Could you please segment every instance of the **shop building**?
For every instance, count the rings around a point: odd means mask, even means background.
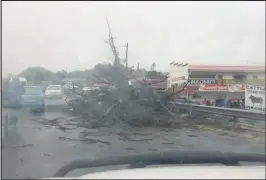
[[[188,79],[192,82],[178,95],[183,96],[192,96],[194,93],[202,97],[213,98],[239,98],[244,97],[245,85],[265,85],[265,66],[224,66],[202,65],[194,65],[186,63],[171,62],[170,65],[170,78],[167,85],[171,90],[171,92],[174,87],[178,91]]]

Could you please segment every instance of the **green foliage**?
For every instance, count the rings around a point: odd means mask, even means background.
[[[151,71],[154,71],[156,67],[156,64],[154,62],[151,66]]]
[[[56,74],[57,78],[61,80],[67,77],[67,73],[68,75],[67,71],[63,70],[56,72]]]
[[[55,73],[46,69],[42,67],[30,67],[26,69],[19,74],[19,76],[24,77],[28,80],[29,83],[35,85],[39,84],[43,81],[51,81],[54,83],[58,83],[62,80],[66,78],[77,78],[84,79],[86,83],[86,84],[91,85],[95,83],[95,82],[99,82],[99,77],[101,77],[105,79],[114,81],[114,79],[120,79],[117,81],[121,81],[125,82],[126,78],[133,77],[141,77],[145,76],[151,78],[159,78],[159,79],[164,77],[161,73],[154,70],[148,72],[144,69],[139,69],[139,63],[135,71],[135,69],[127,69],[124,65],[120,64],[116,66],[114,66],[109,63],[110,64],[107,63],[103,64],[97,64],[91,69],[83,71],[78,70],[76,71],[68,72],[64,70],[59,71]],[[121,76],[122,73],[125,77]],[[115,82],[118,83],[120,82]]]
[[[51,81],[55,83],[59,82],[59,80],[55,73],[46,69],[42,67],[29,67],[20,73],[19,76],[24,77],[26,78],[28,82],[34,85],[40,84],[43,81]]]
[[[164,75],[160,72],[158,72],[154,70],[153,71],[149,71],[146,73],[146,77],[148,77],[152,79],[165,79],[165,75]]]

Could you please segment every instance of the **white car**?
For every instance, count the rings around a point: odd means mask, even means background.
[[[86,92],[94,90],[94,89],[95,88],[91,87],[87,86],[89,87],[85,87],[81,89]]]
[[[68,84],[63,85],[63,87],[61,88],[70,90],[74,87],[75,88],[77,88],[79,87],[70,83],[66,83]]]
[[[75,160],[63,166],[54,174],[53,178],[48,179],[265,179],[265,154],[228,153],[207,151],[185,151],[183,152],[160,152],[144,154],[113,157],[108,158],[108,157],[96,159],[85,159]],[[129,163],[128,169],[122,169],[118,167],[121,170],[107,170],[100,172],[89,173],[79,177],[63,177],[70,171],[81,168],[88,168],[105,166],[128,165]],[[146,167],[148,166],[156,166],[154,167]]]
[[[45,93],[45,97],[48,98],[54,98],[52,99],[57,98],[62,99],[64,94],[61,85],[49,85],[46,90]]]
[[[97,87],[88,87],[90,86],[82,88],[83,91],[86,92],[98,90],[101,88]]]
[[[78,177],[68,177],[48,178],[51,179],[265,179],[265,166],[218,166],[208,165],[210,166],[205,165],[201,166],[197,165],[198,166],[185,166],[163,167],[159,167],[139,169],[114,170],[102,172],[97,172],[88,174]]]

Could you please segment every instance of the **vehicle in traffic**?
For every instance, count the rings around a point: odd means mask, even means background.
[[[82,88],[83,92],[88,92],[98,90],[101,88],[97,87],[91,86],[93,87],[89,86],[86,86],[88,87],[84,87]]]
[[[61,85],[49,85],[46,90],[45,93],[45,98],[58,99],[62,99],[64,94]]]
[[[70,91],[75,88],[76,90],[78,87],[79,86],[72,84],[65,84],[63,87],[63,89],[70,90]]]
[[[85,92],[88,92],[93,90],[93,87],[88,87],[90,86],[86,87],[84,87],[81,89]]]
[[[41,89],[41,87],[37,86],[24,86],[24,93],[22,95],[21,99],[22,107],[28,108],[34,111],[44,112],[45,110],[45,102],[43,93]]]
[[[71,82],[63,82],[62,85],[62,87],[64,94],[70,94],[74,92],[79,88],[75,83]]]
[[[65,90],[73,89],[71,88],[74,86],[69,83],[64,83],[66,84],[62,84],[62,88]]]
[[[45,92],[48,86],[53,84],[53,82],[51,81],[42,81],[40,84],[40,86],[43,92]]]
[[[18,77],[19,80],[22,85],[25,86],[27,85],[27,79],[24,77]]]
[[[95,167],[124,165],[129,164],[126,169],[104,171],[102,172],[95,172],[78,177],[73,177],[70,179],[108,179],[111,177],[114,179],[195,179],[237,179],[235,178],[244,179],[265,179],[265,154],[228,153],[207,151],[185,151],[181,152],[160,152],[156,153],[140,154],[108,158],[75,160],[63,166],[54,174],[54,178],[49,179],[62,179],[70,171],[80,168],[90,168]],[[156,165],[160,167],[151,167],[147,168],[145,167]],[[244,163],[254,163],[252,166]],[[185,164],[195,164],[192,166],[188,166]],[[239,162],[243,162],[243,164]]]

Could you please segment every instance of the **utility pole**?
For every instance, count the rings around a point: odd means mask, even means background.
[[[126,63],[126,67],[128,70],[128,42],[126,45],[126,61],[125,59]]]

